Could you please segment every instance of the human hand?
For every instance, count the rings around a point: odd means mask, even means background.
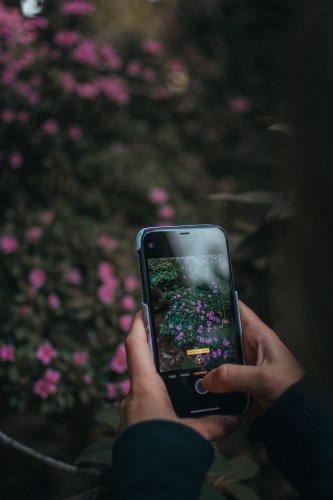
[[[265,410],[282,395],[285,390],[302,378],[304,372],[292,354],[273,331],[259,319],[257,315],[243,303],[239,301],[240,310],[243,332],[243,343],[245,359],[248,365],[225,364],[209,372],[203,379],[203,384],[206,390],[215,393],[225,393],[233,391],[248,392],[254,399],[247,416],[250,421]]]
[[[131,381],[131,388],[129,394],[122,402],[120,406],[120,432],[132,424],[148,420],[168,420],[189,426],[208,440],[215,441],[236,430],[240,424],[240,420],[236,417],[226,417],[215,415],[209,416],[199,419],[182,419],[177,416],[174,410],[165,385],[162,379],[156,370],[147,341],[146,333],[142,317],[142,312],[138,312],[136,316],[125,344]]]

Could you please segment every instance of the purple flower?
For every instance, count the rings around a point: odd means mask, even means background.
[[[193,328],[191,324],[188,328],[190,330]]]
[[[227,357],[227,352],[223,352],[223,358],[226,359]]]
[[[169,324],[169,328],[171,329],[175,327],[174,326],[173,324]]]
[[[230,341],[228,340],[223,340],[223,345],[226,346],[230,345]]]
[[[184,302],[182,302],[182,306],[186,306],[186,303]]]
[[[204,320],[204,316],[202,316],[200,318],[202,322]]]
[[[183,328],[181,327],[183,326],[179,325],[175,328],[179,331]]]
[[[209,293],[208,298],[211,298],[211,294],[210,295]]]

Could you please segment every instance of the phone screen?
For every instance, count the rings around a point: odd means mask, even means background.
[[[232,278],[225,234],[217,228],[212,228],[197,234],[195,230],[188,234],[162,232],[149,235],[145,240],[146,250],[146,260],[151,308],[153,313],[153,321],[156,356],[160,373],[170,378],[188,372],[204,373],[224,363],[237,363],[242,362],[240,335],[235,311]]]

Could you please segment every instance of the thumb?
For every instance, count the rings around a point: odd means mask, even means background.
[[[265,379],[262,367],[233,364],[225,364],[209,372],[203,379],[203,385],[206,390],[213,393],[226,393],[234,391],[248,392],[250,394],[255,396],[256,394],[261,393],[264,388]]]

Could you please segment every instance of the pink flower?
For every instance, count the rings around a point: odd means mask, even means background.
[[[6,109],[2,111],[1,116],[2,120],[8,123],[10,123],[14,121],[15,117],[15,115],[13,111],[9,109]]]
[[[98,271],[98,276],[103,282],[107,282],[113,279],[113,268],[109,263],[103,262],[99,264]]]
[[[35,297],[36,295],[36,288],[34,286],[30,285],[27,288],[27,293],[29,297]]]
[[[54,217],[54,213],[51,211],[44,211],[46,212],[42,212],[41,216],[42,222],[46,224],[50,224],[53,221]]]
[[[82,365],[88,362],[88,353],[84,351],[75,351],[73,354],[73,358],[74,362],[78,365]]]
[[[150,201],[155,204],[163,204],[167,202],[169,198],[169,195],[167,191],[161,188],[154,188],[154,189],[150,191],[149,196]]]
[[[21,110],[23,111],[19,111],[17,115],[17,119],[20,123],[24,123],[28,122],[29,118],[29,114],[25,111]]]
[[[143,50],[147,53],[151,55],[157,55],[161,53],[163,49],[163,46],[160,41],[148,39],[143,44]]]
[[[33,226],[27,230],[25,236],[28,241],[32,243],[34,243],[38,241],[42,233],[42,229],[38,226]]]
[[[48,381],[51,384],[56,384],[60,381],[61,377],[61,373],[59,371],[50,369],[47,369],[44,374],[44,379]]]
[[[139,284],[140,284],[138,279],[136,277],[132,276],[130,277],[129,277],[125,280],[124,287],[127,292],[132,292],[138,288]]]
[[[46,273],[40,268],[34,268],[30,273],[28,278],[30,283],[36,288],[40,288],[41,287],[45,284],[46,278]]]
[[[64,277],[64,281],[69,284],[73,285],[77,285],[81,283],[81,273],[79,269],[77,268],[70,268],[68,269],[67,269]]]
[[[0,348],[0,357],[2,361],[11,361],[11,362],[15,361],[15,346],[13,345],[5,345]]]
[[[129,103],[130,99],[129,94],[125,88],[124,84],[121,80],[114,78],[101,78],[99,81],[99,86],[101,91],[109,98],[118,104],[125,105]]]
[[[60,77],[61,83],[64,89],[68,92],[73,92],[75,88],[76,84],[76,82],[74,78],[71,73],[67,72],[64,72],[60,74]]]
[[[122,65],[122,60],[111,46],[103,46],[100,51],[101,56],[106,63],[108,64],[111,69],[116,70],[120,69]]]
[[[152,82],[156,80],[156,73],[154,69],[150,68],[145,68],[143,71],[142,76],[144,80],[148,82]]]
[[[124,144],[120,141],[113,141],[111,144],[110,148],[112,152],[118,154],[122,153],[125,149],[125,148]]]
[[[21,167],[23,162],[23,157],[20,152],[16,151],[12,151],[9,156],[9,163],[12,169],[17,169]]]
[[[89,1],[85,0],[71,0],[61,5],[61,12],[66,15],[75,15],[73,16],[87,15],[91,14],[94,10],[93,6]]]
[[[47,19],[47,18],[41,16],[37,16],[39,17],[31,18],[28,20],[29,24],[33,26],[38,29],[44,29],[48,27],[49,23],[49,22]]]
[[[125,396],[129,393],[131,385],[130,382],[130,380],[124,380],[126,381],[118,382],[117,385],[120,389],[122,394]]]
[[[54,135],[58,130],[58,126],[57,122],[53,119],[49,119],[45,121],[42,126],[41,129],[42,134],[47,135]]]
[[[48,305],[51,309],[58,309],[60,306],[60,301],[57,295],[55,294],[50,294],[47,299],[47,303]]]
[[[117,387],[115,383],[107,383],[106,386],[107,394],[107,398],[110,399],[115,399],[117,395]]]
[[[15,237],[9,236],[3,236],[0,240],[0,247],[3,253],[8,254],[13,253],[18,247],[18,241]]]
[[[156,88],[152,95],[154,98],[159,99],[165,99],[169,97],[170,97],[171,93],[168,87],[164,86],[160,86]]]
[[[236,114],[240,114],[249,112],[251,108],[251,103],[249,99],[242,97],[236,97],[238,98],[233,98],[229,100],[229,105],[232,112]]]
[[[127,74],[132,77],[137,77],[141,72],[141,66],[140,62],[136,61],[137,60],[132,60],[131,62],[130,60],[127,66]]]
[[[129,295],[127,295],[122,298],[121,303],[123,309],[128,311],[134,309],[136,303],[133,297]]]
[[[228,340],[223,340],[223,345],[226,346],[230,345],[230,341]]]
[[[97,245],[102,248],[105,248],[111,251],[115,249],[116,248],[118,244],[116,240],[112,239],[112,238],[105,234],[100,235],[97,240]]]
[[[88,64],[94,66],[97,64],[98,60],[96,52],[96,46],[94,41],[90,40],[83,40],[78,46],[73,54],[74,61],[75,60],[81,64]]]
[[[71,140],[76,141],[82,136],[82,133],[80,128],[74,125],[73,125],[69,127],[67,133],[68,136]]]
[[[111,359],[110,368],[117,373],[123,373],[126,371],[127,367],[127,363],[126,352],[124,344],[123,344],[118,345],[118,346],[114,357]]]
[[[99,93],[99,89],[96,85],[95,83],[77,83],[75,86],[75,90],[77,94],[78,95],[83,98],[92,99],[96,98]]]
[[[50,384],[50,382],[43,378],[39,378],[34,384],[33,393],[41,397],[42,399],[46,399],[49,395],[55,392],[56,392],[56,385],[54,384]]]
[[[122,330],[126,332],[130,330],[133,320],[133,316],[129,314],[125,314],[120,317],[119,323]]]
[[[88,385],[92,383],[92,379],[91,376],[88,375],[84,375],[82,378],[83,382]]]
[[[168,67],[169,71],[174,72],[184,72],[186,68],[183,62],[179,60],[174,60],[170,62]]]
[[[37,348],[36,354],[36,358],[42,362],[45,365],[49,364],[52,360],[54,358],[57,356],[57,352],[49,342],[48,342],[41,345]]]
[[[40,87],[40,86],[42,82],[42,80],[40,76],[38,75],[36,75],[29,79],[31,85],[35,87]]]
[[[166,205],[160,208],[159,207],[158,214],[159,216],[164,219],[171,219],[174,217],[175,213],[175,212],[174,208],[170,205]]]
[[[21,306],[21,312],[23,316],[30,316],[31,312],[31,308],[27,305],[25,304]]]
[[[66,48],[70,48],[71,47],[77,43],[79,39],[79,34],[75,31],[60,31],[55,35],[54,40],[54,42],[62,47]]]
[[[101,302],[108,305],[112,304],[114,300],[114,289],[112,288],[107,284],[103,284],[98,288],[97,293],[99,298]]]

